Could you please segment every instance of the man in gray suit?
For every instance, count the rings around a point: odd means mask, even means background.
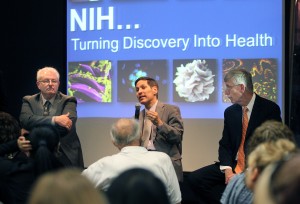
[[[81,146],[76,130],[77,112],[76,108],[77,106],[77,101],[75,97],[65,95],[58,91],[60,82],[59,80],[60,76],[57,70],[52,67],[45,67],[37,71],[37,86],[40,91],[41,92],[30,96],[24,96],[20,117],[20,122],[24,132],[29,131],[38,124],[51,124],[55,126],[60,133],[61,138],[60,141],[60,147],[58,157],[65,166],[72,166],[80,168],[84,168]]]
[[[146,107],[140,112],[139,119],[140,124],[141,128],[141,137],[142,145],[148,149],[148,150],[152,150],[164,152],[169,155],[172,161],[179,181],[183,181],[183,171],[182,164],[181,160],[183,132],[184,132],[183,122],[180,111],[179,107],[172,105],[163,103],[158,100],[158,95],[159,87],[157,82],[153,78],[147,77],[140,77],[135,81],[136,95],[139,102]]]

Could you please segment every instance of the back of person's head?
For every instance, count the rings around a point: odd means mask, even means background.
[[[90,181],[86,177],[82,176],[80,171],[76,169],[67,168],[58,171],[45,174],[39,178],[32,191],[31,196],[29,200],[29,204],[106,204],[107,202],[104,194],[96,189]]]
[[[12,140],[16,139],[20,136],[21,132],[20,126],[18,122],[13,116],[8,113],[0,111],[0,144],[5,143]]]
[[[126,146],[134,142],[140,141],[140,129],[138,121],[135,119],[129,118],[131,119],[122,118],[112,125],[110,133],[111,135],[112,142],[117,146]]]
[[[254,193],[254,204],[296,204],[300,203],[300,155],[299,150],[297,153],[289,155],[288,157],[283,158],[283,159],[271,164],[264,170],[257,183]]]
[[[57,153],[60,137],[59,133],[54,126],[50,125],[38,125],[33,128],[29,134],[28,139],[29,139],[32,146],[32,151],[31,149],[30,155],[34,160],[35,173],[38,176],[48,171],[54,170],[61,167],[61,165],[55,155]]]
[[[273,141],[265,142],[257,146],[250,154],[247,161],[248,163],[248,169],[246,173],[246,183],[249,188],[253,190],[255,185],[255,183],[262,171],[270,164],[274,162],[278,161],[282,159],[288,155],[296,152],[297,148],[295,143],[290,141],[286,139],[280,139],[274,142]]]
[[[167,193],[166,188],[162,181],[158,178],[151,172],[149,170],[138,168],[134,168],[125,171],[118,176],[111,184],[106,193],[110,204],[166,204],[170,203]]]
[[[224,78],[224,82],[229,82],[231,79],[234,84],[235,85],[242,84],[247,88],[245,89],[252,93],[253,92],[253,88],[252,77],[251,73],[244,69],[240,68],[236,69],[233,69],[226,73],[225,77]]]
[[[247,150],[247,154],[249,154],[260,144],[264,142],[273,141],[275,141],[279,139],[287,139],[293,142],[295,142],[295,138],[293,133],[288,126],[287,126],[281,122],[273,120],[268,120],[260,125],[260,126],[256,128],[252,135],[252,136],[249,141]]]

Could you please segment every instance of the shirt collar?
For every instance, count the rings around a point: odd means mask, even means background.
[[[155,111],[158,103],[158,99],[153,106],[149,109],[151,111]],[[145,108],[147,111],[149,110]]]
[[[42,104],[44,105],[45,104],[47,100],[44,98],[42,94],[41,93]],[[55,97],[54,97],[49,100],[48,101],[52,104],[53,104]]]
[[[256,95],[254,92],[250,101],[246,107],[248,108],[248,113],[251,114],[253,109],[254,103],[256,96]]]

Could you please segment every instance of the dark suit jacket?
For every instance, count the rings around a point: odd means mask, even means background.
[[[51,124],[52,118],[54,116],[70,113],[69,117],[72,121],[72,127],[70,132],[65,128],[58,125],[55,125],[60,133],[61,137],[60,142],[60,146],[63,152],[70,161],[72,166],[83,168],[84,167],[81,146],[76,130],[77,112],[76,108],[77,104],[77,101],[75,97],[65,95],[60,92],[58,92],[52,105],[50,115],[48,116],[43,116],[43,107],[41,95],[40,93],[34,95],[28,96],[23,97],[23,102],[21,110],[20,119],[21,127],[29,131],[34,127],[39,124]],[[51,111],[54,110],[54,112]]]
[[[179,181],[183,181],[183,171],[181,159],[182,147],[183,131],[184,133],[183,122],[179,107],[172,105],[162,103],[158,102],[156,109],[156,111],[161,119],[164,123],[162,127],[158,128],[153,124],[152,126],[151,137],[155,138],[154,143],[155,149],[158,151],[164,152],[169,155],[172,161]],[[145,115],[145,108],[140,113],[139,122],[143,130],[143,123]],[[145,141],[145,138],[142,138],[142,142]]]
[[[6,154],[7,154],[19,151],[19,149],[17,143],[17,139],[1,144],[0,145],[0,157],[5,155]]]
[[[33,185],[38,177],[35,174],[35,164],[34,159],[26,157],[21,157],[10,159],[6,159],[0,156],[0,201],[6,204],[23,204],[28,203],[27,200],[30,196]],[[58,170],[62,168],[61,163],[55,163],[51,168],[46,171],[48,172]]]
[[[224,115],[224,124],[223,135],[219,143],[219,157],[220,165],[225,166],[230,166],[234,169],[236,165],[236,157],[241,140],[242,130],[242,107],[237,104],[233,104],[225,110]],[[256,97],[250,119],[248,125],[244,146],[245,153],[247,150],[247,144],[254,130],[264,122],[271,119],[279,121],[282,121],[281,116],[281,112],[279,106],[275,103],[271,101],[256,95]]]

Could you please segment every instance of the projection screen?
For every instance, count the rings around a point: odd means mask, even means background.
[[[159,84],[159,100],[179,106],[184,120],[183,157],[184,171],[190,171],[217,160],[218,142],[222,135],[223,121],[223,111],[231,104],[224,94],[222,80],[225,73],[232,69],[242,67],[252,72],[255,92],[264,97],[274,101],[283,109],[284,71],[284,33],[284,2],[280,0],[176,0],[67,0],[67,88],[67,93],[76,97],[78,102],[78,118],[77,127],[83,148],[83,152],[86,166],[100,158],[118,152],[110,142],[109,130],[112,123],[117,119],[123,117],[133,117],[136,100],[134,82],[139,76],[149,76],[155,78]]]

